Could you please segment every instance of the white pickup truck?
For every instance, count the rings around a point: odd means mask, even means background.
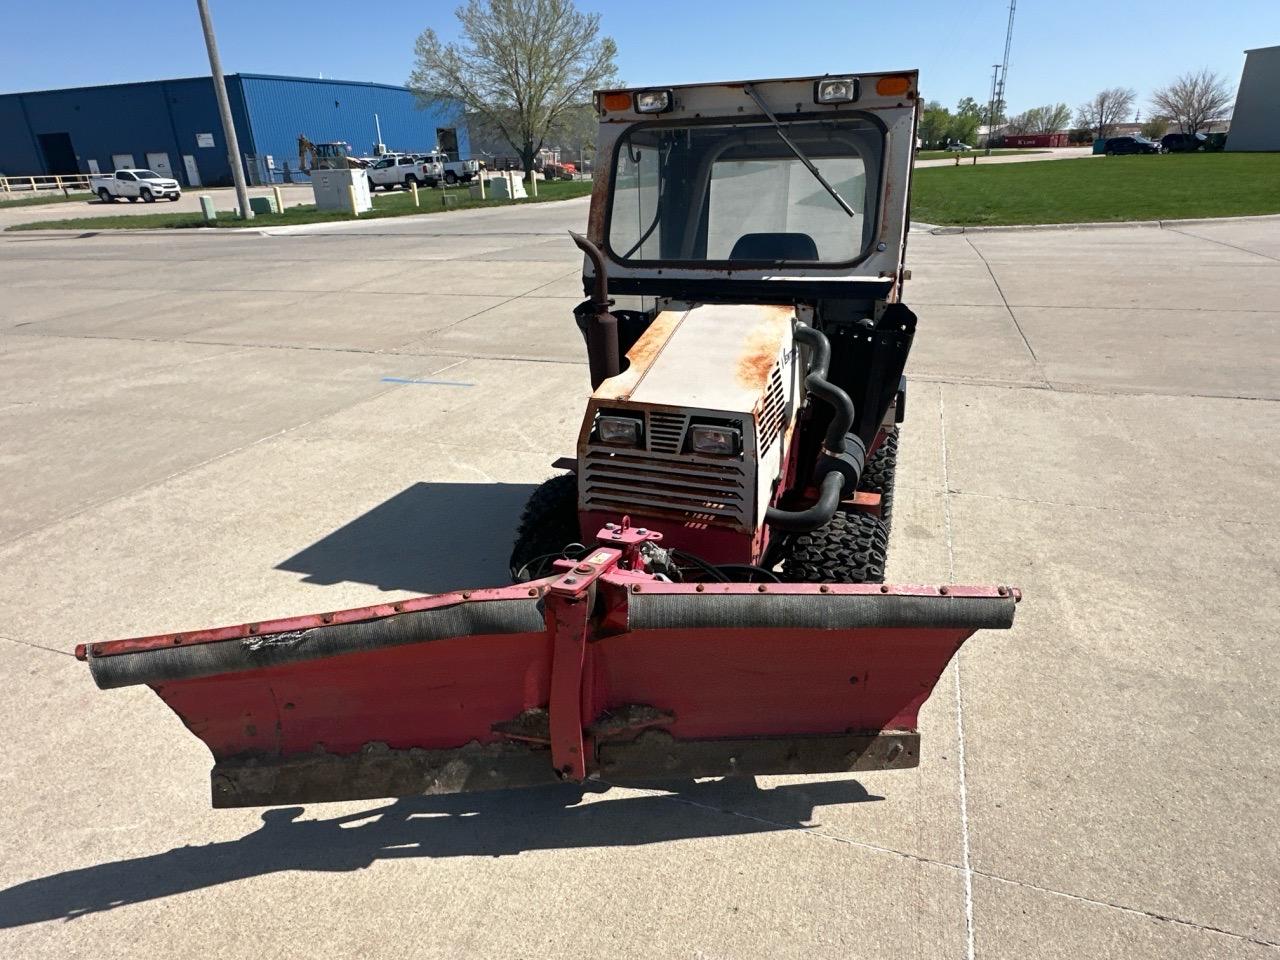
[[[380,186],[387,190],[401,185],[407,189],[413,183],[434,187],[445,175],[444,171],[439,165],[411,155],[393,155],[382,157],[366,170],[371,192]]]
[[[480,163],[476,160],[470,160],[450,161],[446,153],[438,152],[421,156],[420,159],[438,164],[442,170],[442,179],[449,184],[454,184],[458,182],[467,182],[479,175]]]
[[[124,198],[134,203],[139,199],[149,203],[159,199],[179,200],[181,193],[180,184],[175,179],[163,177],[153,171],[145,169],[121,169],[110,175],[95,175],[90,178],[92,191],[105,203],[114,202],[118,198]]]

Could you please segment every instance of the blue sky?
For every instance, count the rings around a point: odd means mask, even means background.
[[[879,0],[715,0],[579,0],[580,8],[600,11],[606,32],[618,41],[620,74],[628,84],[705,81],[919,67],[924,95],[951,105],[966,94],[986,102],[992,65],[1001,59],[1008,0]],[[1074,107],[1102,86],[1134,86],[1144,107],[1149,92],[1184,69],[1209,66],[1237,82],[1246,48],[1280,44],[1280,0],[1196,0],[1023,0],[1018,6],[1007,94],[1012,112],[1060,99]],[[13,3],[0,21],[0,92],[155,79],[208,73],[194,0],[105,4],[99,0],[59,0],[53,22],[45,5]],[[302,4],[268,5],[252,0],[211,0],[225,70],[403,83],[410,71],[415,34],[429,25],[448,38],[455,33],[452,0],[429,2],[306,0]]]

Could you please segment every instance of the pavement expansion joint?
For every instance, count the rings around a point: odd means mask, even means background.
[[[982,262],[998,292],[1007,313],[1014,325],[1026,348],[1034,366],[1040,377],[1051,390],[1055,388],[1046,375],[1042,364],[1024,331],[1004,292],[1002,287],[987,259],[973,242],[966,236],[965,241]]]
[[[1280,257],[1260,252],[1241,245],[1231,243],[1215,238],[1206,237],[1192,232],[1186,229],[1178,229],[1172,226],[1166,226],[1162,225],[1162,229],[1185,236],[1233,249],[1276,262],[1280,262]]]
[[[665,799],[699,809],[774,827],[793,830],[808,836],[951,871],[964,872],[964,866],[929,857],[824,831],[819,827],[780,821],[689,799],[678,794],[663,794]],[[1127,914],[1170,923],[1267,947],[1280,947],[1280,942],[1260,938],[1219,927],[1105,900],[1101,900],[1003,876],[977,868],[971,868],[972,873],[985,879],[1101,908],[1116,910]],[[612,787],[630,789],[607,781],[599,781]]]
[[[16,644],[65,656],[71,656],[74,660],[74,654],[70,651],[58,649],[31,641],[5,635],[0,635],[0,640],[8,641]]]
[[[1039,892],[1084,904],[1116,910],[1128,914],[1179,925],[1201,931],[1220,935],[1266,947],[1280,948],[1280,942],[1252,936],[1212,925],[1204,924],[1165,914],[1071,893],[1032,883],[1012,879],[978,869],[973,871],[978,875],[996,882]]]
[[[964,715],[960,660],[961,652],[957,650],[952,663],[952,671],[956,704],[955,726],[957,741],[957,765],[962,857],[961,870],[963,876],[967,960],[973,960],[975,953],[975,939],[970,834],[968,813]],[[939,390],[940,447],[942,470],[944,525],[949,582],[955,582],[955,562],[947,438],[947,426],[944,392]]]
[[[331,417],[378,398],[397,389],[404,389],[407,385],[399,383],[387,383],[384,388],[357,400],[325,411],[300,422],[292,424],[241,444],[161,477],[156,478],[110,496],[79,503],[71,510],[49,521],[0,541],[0,548],[5,548],[107,504],[119,501],[145,490],[156,488],[176,478],[190,474],[211,464]],[[457,366],[468,358],[462,358],[441,368],[429,371],[423,376],[433,376]]]

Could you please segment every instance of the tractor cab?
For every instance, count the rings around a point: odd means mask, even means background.
[[[898,298],[906,236],[908,191],[919,100],[915,71],[607,91],[595,96],[600,119],[597,153],[608,172],[596,179],[588,236],[607,256],[610,292],[706,302],[769,303],[834,299],[872,304]],[[589,264],[584,281],[595,280]]]

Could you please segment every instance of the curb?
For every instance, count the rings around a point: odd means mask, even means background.
[[[974,233],[992,233],[1040,231],[1085,230],[1124,228],[1162,229],[1183,226],[1208,225],[1225,223],[1280,222],[1280,214],[1269,215],[1137,221],[1124,221],[976,226],[935,226],[919,223],[912,226],[940,236]]]

